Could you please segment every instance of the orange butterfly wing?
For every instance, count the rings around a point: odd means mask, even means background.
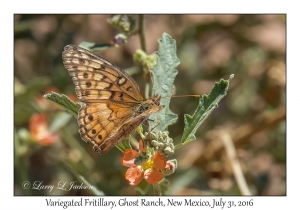
[[[118,143],[122,141],[126,136],[140,124],[147,120],[149,115],[162,109],[163,107],[153,103],[151,98],[146,101],[138,85],[128,74],[103,58],[85,49],[73,45],[65,46],[63,54],[63,60],[65,68],[67,69],[73,80],[77,97],[83,103],[78,114],[78,119],[79,131],[82,139],[87,142],[91,142],[94,146],[94,149],[101,154],[105,153]],[[139,113],[140,106],[151,103],[151,109]],[[156,96],[155,100],[159,102],[159,100]]]
[[[120,101],[128,103],[139,103],[145,99],[137,84],[127,73],[105,59],[85,49],[73,45],[69,45],[64,48],[63,56],[63,62],[65,67],[71,76],[75,85],[75,89],[78,99],[83,102],[96,102],[101,99],[119,102]]]

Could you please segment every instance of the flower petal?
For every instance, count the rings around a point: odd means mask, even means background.
[[[146,181],[150,184],[153,184],[158,182],[162,180],[163,176],[163,174],[159,171],[155,169],[149,169],[144,172],[144,177]]]
[[[48,124],[47,123],[47,115],[43,113],[44,114],[33,114],[30,119],[29,126],[29,128],[30,132],[34,139],[39,134],[47,131]]]
[[[120,160],[120,161],[122,165],[127,167],[134,166],[134,161],[137,156],[139,156],[139,154],[136,150],[130,149],[126,149],[124,152],[123,156]]]
[[[50,132],[46,132],[42,135],[39,135],[37,139],[39,144],[40,144],[44,146],[48,146],[53,144],[56,140],[58,136],[56,134],[48,133]]]
[[[134,166],[130,167],[127,171],[125,175],[125,177],[129,182],[129,184],[135,186],[139,184],[143,178],[143,171],[137,166]]]
[[[77,95],[71,94],[67,94],[67,97],[73,101],[73,102],[77,102],[78,100],[79,99],[75,96]]]
[[[147,152],[145,145],[143,140],[141,139],[139,142],[139,148],[140,152]]]
[[[157,151],[153,157],[152,157],[154,164],[153,168],[161,170],[164,170],[166,166],[166,159],[161,155],[160,155]]]

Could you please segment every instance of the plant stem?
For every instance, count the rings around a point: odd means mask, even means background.
[[[150,86],[148,82],[145,84],[145,97],[148,98],[149,98],[150,92]]]
[[[139,31],[141,46],[142,50],[147,53],[146,48],[145,32],[144,16],[145,15],[140,14],[142,15],[139,15],[138,20],[139,24],[138,22],[139,26]]]
[[[158,183],[154,183],[156,184],[152,184],[154,191],[154,195],[157,196],[161,196],[161,189]]]
[[[180,144],[175,145],[174,151],[175,150],[176,150],[182,147],[183,146],[181,142]]]
[[[141,13],[138,17],[139,31],[140,40],[141,44],[141,49],[147,54],[146,44],[145,31],[144,15],[142,14]],[[149,82],[147,81],[146,85],[145,94],[146,98],[149,98],[150,93]]]

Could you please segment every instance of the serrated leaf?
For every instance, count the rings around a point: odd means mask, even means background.
[[[195,134],[199,127],[203,122],[211,113],[214,109],[218,107],[218,104],[220,101],[227,93],[228,88],[230,80],[234,77],[233,76],[232,74],[228,80],[221,79],[219,82],[216,82],[212,90],[209,94],[210,95],[203,94],[199,101],[199,104],[195,112],[192,117],[191,115],[185,114],[184,119],[185,125],[181,142],[182,145],[188,143],[186,142],[192,141],[196,139]]]
[[[159,49],[156,53],[157,59],[157,64],[155,67],[150,69],[152,74],[154,83],[153,84],[152,95],[158,95],[166,98],[161,98],[160,104],[165,106],[165,108],[159,112],[151,115],[150,119],[157,120],[161,123],[155,129],[162,131],[166,130],[169,125],[174,124],[177,120],[178,116],[172,112],[169,108],[171,98],[166,96],[171,96],[174,88],[174,81],[176,76],[178,72],[176,68],[180,63],[179,59],[177,58],[176,51],[176,41],[170,37],[167,33],[163,33],[162,39],[159,39]],[[156,123],[151,123],[152,128]]]
[[[63,94],[60,95],[60,94],[53,92],[45,95],[44,96],[44,97],[56,103],[61,106],[66,110],[69,112],[77,119],[78,115],[78,112],[81,106],[79,103],[75,103],[65,95]]]

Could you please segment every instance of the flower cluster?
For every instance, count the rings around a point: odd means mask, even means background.
[[[146,143],[146,145],[152,148],[157,151],[162,155],[165,157],[169,157],[168,156],[173,154],[174,152],[174,148],[173,139],[169,137],[169,133],[167,131],[163,132],[159,131],[157,132],[153,132],[147,133],[146,131],[144,138],[143,138]]]
[[[145,162],[139,165],[134,164],[136,158],[140,155],[137,151],[130,149],[128,149],[124,151],[124,154],[121,160],[122,165],[129,167],[125,175],[126,179],[128,180],[130,185],[134,185],[134,186],[139,184],[143,178],[150,184],[153,184],[158,182],[162,180],[163,176],[163,174],[160,170],[164,170],[166,166],[166,162],[165,158],[158,153],[157,152]]]
[[[140,140],[139,148],[139,152],[135,150],[131,149],[125,149],[123,156],[120,160],[123,166],[129,167],[125,175],[125,177],[129,182],[130,185],[136,186],[141,182],[143,178],[150,184],[161,182],[165,176],[172,174],[177,168],[177,161],[173,160],[165,161],[169,154],[173,154],[174,150],[173,140],[168,137],[168,132],[159,132],[155,133],[150,133],[149,135],[143,136],[144,140]]]

